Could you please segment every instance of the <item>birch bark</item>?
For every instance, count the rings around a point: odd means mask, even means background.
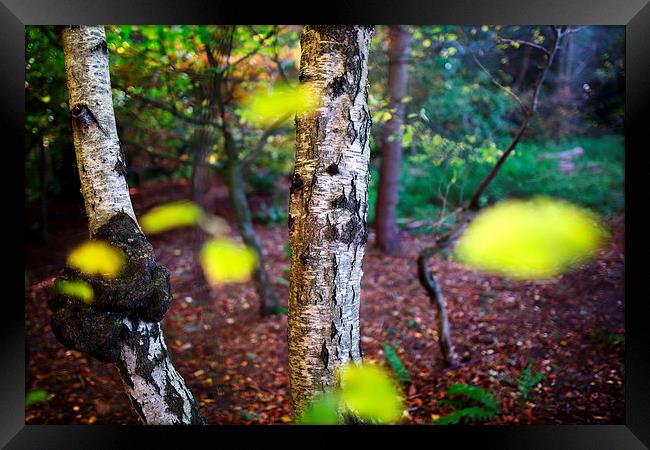
[[[151,274],[162,274],[160,279],[151,280],[166,282],[168,297],[165,302],[172,302],[167,270],[155,265],[153,250],[140,230],[131,202],[125,177],[126,166],[117,133],[112,98],[105,31],[102,26],[69,26],[62,30],[69,100],[73,123],[73,139],[91,238],[119,223],[127,224],[122,229],[131,228],[131,237],[121,236],[129,242],[143,242],[138,256],[153,263]],[[121,317],[119,348],[113,350],[116,355],[113,362],[117,365],[133,405],[146,424],[203,424],[196,402],[184,381],[173,365],[165,344],[160,324],[156,321],[144,321],[134,310]],[[83,314],[106,318],[94,323],[109,323],[109,318],[115,318],[115,312],[75,308]],[[70,339],[80,335],[80,330],[63,330]],[[126,254],[132,258],[126,245]],[[162,317],[163,311],[154,315]]]
[[[306,26],[301,39],[302,51],[300,69],[300,82],[316,93],[320,103],[315,111],[298,114],[296,118],[296,159],[291,188],[288,220],[291,252],[291,268],[288,321],[289,367],[294,415],[301,414],[311,399],[323,389],[335,385],[337,369],[349,362],[361,363],[359,308],[362,263],[367,235],[369,137],[371,118],[367,104],[367,62],[372,26]]]

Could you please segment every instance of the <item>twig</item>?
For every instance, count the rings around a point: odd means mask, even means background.
[[[496,42],[502,43],[500,42],[509,43],[514,43],[518,44],[525,45],[535,48],[542,51],[547,55],[551,55],[550,54],[549,50],[544,47],[543,46],[529,41],[521,40],[515,40],[506,38],[498,37]]]
[[[522,109],[524,114],[528,114],[527,108],[523,103],[521,99],[509,88],[502,85],[492,74],[479,60],[471,48],[469,40],[462,27],[458,27],[458,31],[464,38],[467,43],[467,49],[470,54],[475,62],[482,70],[485,73],[489,76],[492,82],[506,93],[511,96],[515,99]]]

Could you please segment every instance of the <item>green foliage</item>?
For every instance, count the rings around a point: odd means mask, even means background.
[[[387,344],[383,344],[383,348],[386,360],[390,365],[394,373],[397,380],[403,383],[410,383],[411,381],[410,375],[408,371],[399,357],[393,347]]]
[[[513,197],[522,198],[540,195],[563,199],[605,215],[621,211],[625,206],[624,181],[624,135],[606,135],[599,137],[580,137],[564,140],[559,144],[550,141],[543,143],[522,140],[485,191],[481,202],[483,206]],[[406,154],[402,165],[398,217],[413,220],[443,220],[436,231],[443,232],[453,226],[455,217],[449,213],[465,202],[492,167],[499,154],[497,148],[489,146],[459,148],[443,157],[443,149],[428,153]],[[557,159],[544,159],[545,154],[566,150],[580,146],[585,150],[584,155],[574,159],[575,169],[571,176],[560,172]],[[374,202],[377,196],[378,182],[378,170],[374,164],[371,168],[372,177],[369,187],[369,222],[374,220]],[[422,228],[422,232],[432,232],[431,226]],[[458,155],[459,162],[454,159],[453,154]]]
[[[613,349],[620,349],[624,346],[625,342],[625,336],[622,334],[615,333],[605,328],[597,328],[593,330],[593,336],[605,344],[609,347]]]
[[[481,387],[464,384],[452,384],[446,393],[444,398],[437,403],[455,408],[451,413],[434,420],[434,423],[445,425],[463,423],[472,423],[485,421],[489,421],[498,415],[500,411],[498,400],[494,398],[494,394],[488,390]]]
[[[269,205],[265,202],[260,202],[260,210],[253,215],[254,220],[258,221],[267,225],[274,226],[286,226],[288,215],[288,209],[286,203],[280,201],[280,196],[275,196],[272,203]]]
[[[38,389],[40,390],[33,390],[29,391],[26,395],[25,402],[26,407],[49,400],[50,396],[46,391]]]
[[[304,425],[335,425],[340,424],[340,419],[338,411],[338,407],[340,400],[338,392],[325,392],[318,396],[315,400],[311,402],[303,416],[302,416],[297,420],[297,424]]]
[[[533,365],[530,361],[522,372],[520,376],[517,380],[518,388],[520,396],[521,401],[526,401],[529,396],[530,390],[534,388],[538,383],[542,381],[544,377],[544,373],[541,371],[536,373]]]
[[[402,415],[403,401],[397,385],[387,372],[379,366],[371,364],[358,365],[350,362],[337,373],[339,384],[338,388],[323,393],[311,402],[304,415],[296,421],[301,424],[341,424],[345,414],[361,420],[369,424],[387,424],[396,423]]]
[[[288,311],[287,307],[286,307],[279,305],[273,308],[270,313],[273,315],[287,315]]]

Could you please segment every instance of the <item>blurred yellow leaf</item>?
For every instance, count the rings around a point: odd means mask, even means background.
[[[568,268],[587,260],[603,243],[606,233],[598,223],[598,219],[593,213],[564,201],[549,199],[542,196],[528,200],[510,200],[502,202],[480,213],[470,224],[458,241],[455,251],[457,258],[468,266],[521,279],[543,279],[552,278]]]
[[[313,111],[318,105],[318,96],[309,86],[303,85],[295,86],[280,84],[274,87],[270,92],[262,91],[253,94],[246,99],[243,104],[243,114],[250,121],[259,125],[271,125],[285,117],[287,121],[296,113]]]
[[[378,365],[366,364],[360,366],[355,364],[349,364],[340,371],[341,391],[341,397],[344,404],[349,410],[367,420],[384,424],[397,422],[402,415],[402,399],[395,383],[387,372]]]
[[[201,219],[203,215],[202,209],[193,202],[185,201],[179,201],[166,204],[155,207],[141,217],[140,222],[142,228],[145,233],[160,233],[175,228],[187,226],[195,226]]]
[[[51,101],[51,97],[48,95],[41,98],[41,100],[45,103],[49,103]]]
[[[117,276],[122,270],[125,263],[125,255],[120,249],[106,242],[94,240],[84,242],[75,248],[68,254],[67,261],[67,265],[89,275],[100,275],[107,278],[112,278]]]
[[[251,249],[245,246],[238,244],[227,238],[214,238],[205,243],[201,251],[200,260],[207,279],[212,283],[239,282],[247,281],[250,277],[257,264],[257,258],[255,252]]]
[[[80,299],[86,303],[91,303],[94,299],[94,292],[92,286],[88,283],[82,280],[57,280],[55,284],[55,289],[60,293],[71,297],[75,297]]]

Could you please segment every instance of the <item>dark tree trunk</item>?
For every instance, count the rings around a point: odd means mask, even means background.
[[[382,144],[382,157],[381,161],[375,223],[377,232],[376,245],[382,250],[388,253],[395,253],[399,251],[400,245],[396,220],[396,211],[398,202],[400,171],[402,152],[402,127],[404,120],[405,105],[402,101],[407,92],[408,80],[408,62],[410,42],[410,34],[407,26],[391,26],[389,33],[389,57],[388,90],[390,97],[390,107],[393,115],[386,124]]]
[[[277,308],[279,303],[277,295],[272,286],[266,269],[264,256],[261,244],[253,226],[251,213],[244,186],[241,165],[236,157],[229,161],[226,171],[227,183],[230,197],[235,214],[238,228],[244,242],[248,246],[254,250],[258,259],[258,264],[253,274],[253,279],[260,302],[260,314],[263,316],[273,313]]]
[[[210,205],[207,204],[207,193],[210,188],[211,170],[206,164],[207,158],[210,152],[210,147],[212,143],[212,134],[201,125],[195,132],[194,147],[194,152],[192,166],[192,197],[195,203],[201,207],[205,211],[210,213]]]

